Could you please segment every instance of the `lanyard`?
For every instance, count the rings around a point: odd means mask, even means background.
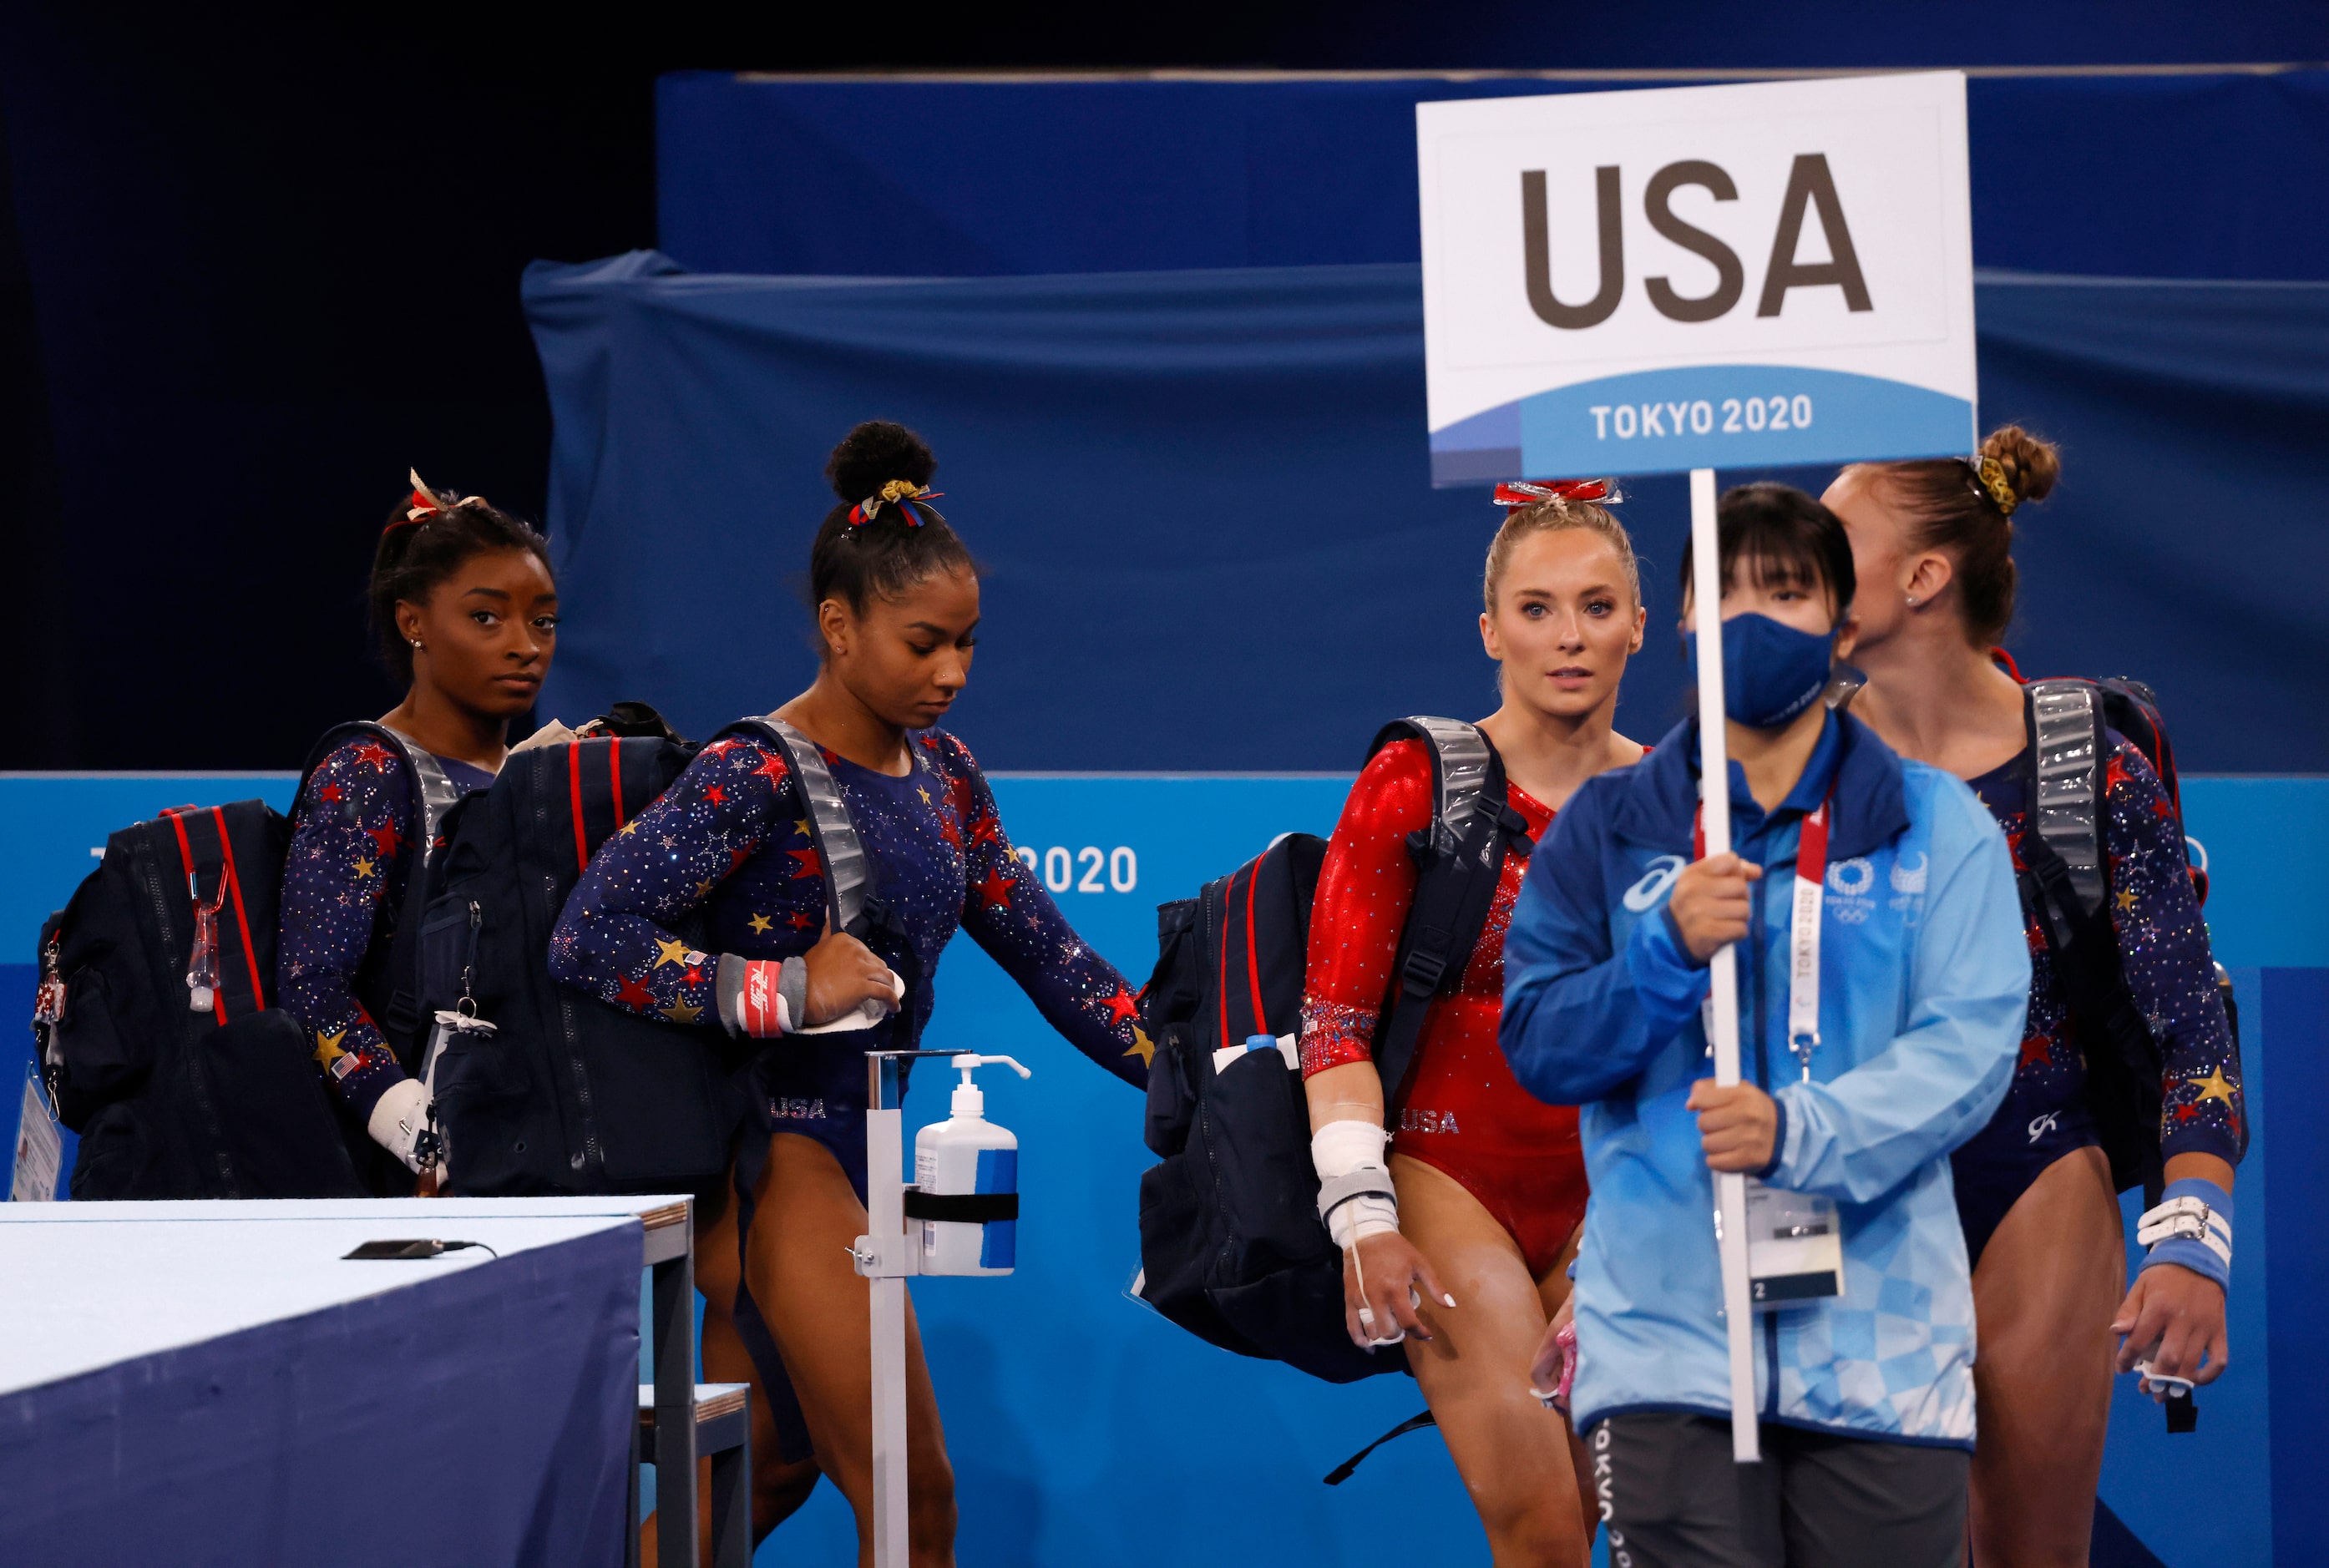
[[[1834,785],[1818,808],[1802,820],[1792,890],[1788,1014],[1788,1047],[1799,1059],[1805,1079],[1808,1081],[1812,1056],[1821,1042],[1818,1025],[1824,879],[1826,867],[1828,832]],[[1693,859],[1704,859],[1706,850],[1702,806],[1694,822]]]

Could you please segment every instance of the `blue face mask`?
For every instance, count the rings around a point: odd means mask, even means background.
[[[1815,634],[1798,630],[1763,615],[1749,613],[1730,617],[1722,624],[1725,710],[1729,718],[1755,728],[1773,728],[1787,723],[1819,699],[1830,680],[1835,634]],[[1696,634],[1685,634],[1693,681],[1697,673]]]

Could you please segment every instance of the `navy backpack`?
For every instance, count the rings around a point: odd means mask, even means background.
[[[1162,1160],[1141,1176],[1139,1210],[1143,1268],[1133,1291],[1169,1319],[1211,1343],[1249,1357],[1278,1360],[1337,1384],[1406,1368],[1403,1352],[1393,1346],[1369,1355],[1350,1342],[1344,1325],[1342,1257],[1318,1216],[1307,1106],[1296,1056],[1312,903],[1326,845],[1314,835],[1290,833],[1193,897],[1159,906],[1159,961],[1140,998],[1142,1027],[1155,1044],[1144,1138]],[[1490,909],[1506,856],[1530,851],[1526,821],[1509,804],[1502,760],[1476,726],[1447,719],[1411,717],[1384,727],[1368,754],[1402,737],[1423,740],[1433,760],[1436,806],[1432,824],[1409,840],[1419,878],[1395,962],[1398,985],[1373,1046],[1390,1119],[1395,1123],[1398,1097],[1432,996],[1457,984]]]

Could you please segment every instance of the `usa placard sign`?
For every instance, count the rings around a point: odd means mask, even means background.
[[[1436,484],[1964,454],[1976,446],[1975,342],[1964,75],[1947,72],[1419,104],[1418,122],[1430,448]]]

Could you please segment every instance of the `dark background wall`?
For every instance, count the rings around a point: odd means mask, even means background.
[[[651,14],[614,26],[588,12],[182,5],[11,0],[0,15],[0,585],[2,767],[291,766],[326,723],[394,699],[370,662],[359,597],[373,535],[407,469],[539,516],[549,435],[540,373],[517,307],[517,273],[533,258],[580,259],[655,242],[653,83],[666,70],[743,68],[780,70],[1187,66],[1309,69],[1627,69],[2136,64],[2329,59],[2329,9],[2317,5],[1923,4],[1869,12],[1833,0],[1741,15],[1702,0],[1651,8],[1576,4],[1187,5],[967,13],[932,26],[869,9],[807,14],[794,7],[716,26]]]

